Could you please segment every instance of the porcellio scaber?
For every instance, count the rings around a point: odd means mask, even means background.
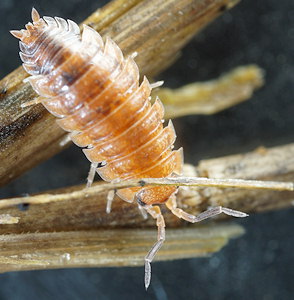
[[[150,95],[152,87],[157,86],[149,83],[145,76],[139,85],[139,73],[138,68],[132,56],[125,59],[119,47],[108,37],[104,43],[100,35],[90,27],[84,24],[82,36],[78,25],[74,22],[57,17],[40,17],[37,11],[33,8],[32,13],[33,23],[29,23],[20,31],[10,31],[14,36],[20,39],[20,56],[23,62],[23,67],[31,76],[26,79],[40,97],[32,103],[42,103],[47,110],[58,118],[57,123],[66,131],[70,132],[69,136],[76,145],[83,147],[83,151],[92,164],[92,176],[95,171],[106,181],[121,180],[140,178],[161,178],[180,175],[182,171],[183,161],[182,149],[172,150],[176,136],[171,120],[165,128],[163,124],[164,109],[162,103],[157,98],[152,105]],[[175,196],[177,188],[173,186],[146,186],[118,190],[117,194],[124,200],[130,202],[137,201],[140,208],[145,209],[151,216],[157,220],[158,232],[158,240],[153,246],[145,258],[145,287],[149,287],[151,276],[151,262],[165,239],[165,228],[164,219],[157,204],[165,203],[170,210],[177,216],[193,223],[201,221],[222,212],[237,217],[243,217],[247,214],[220,207],[211,209],[197,216],[191,216],[177,207]],[[97,169],[98,163],[103,161],[107,163],[102,167]],[[90,175],[89,186],[92,180]]]

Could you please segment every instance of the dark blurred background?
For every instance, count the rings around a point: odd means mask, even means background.
[[[190,82],[212,79],[239,65],[256,63],[266,71],[266,85],[256,93],[250,101],[213,116],[191,116],[177,119],[174,123],[178,134],[178,143],[184,146],[186,162],[196,164],[198,160],[231,154],[250,151],[261,145],[268,147],[293,142],[294,118],[293,88],[294,84],[294,0],[277,1],[273,0],[261,1],[248,0],[242,2],[209,26],[184,49],[181,57],[173,66],[157,78],[165,80],[165,86],[177,87]],[[0,299],[164,299],[293,299],[294,291],[294,258],[293,209],[250,216],[243,220],[233,220],[245,226],[247,232],[243,237],[232,241],[223,250],[209,258],[191,259],[153,264],[153,280],[147,294],[143,286],[143,267],[135,268],[113,268],[58,270],[8,273],[0,275]],[[36,7],[42,15],[59,16],[80,22],[92,12],[107,2],[94,0],[53,0],[49,1],[13,0],[0,0],[0,34],[1,38],[0,57],[0,74],[2,78],[20,64],[17,41],[9,34],[8,30],[22,28],[30,19],[30,13],[32,6]],[[74,146],[30,171],[1,190],[0,198],[42,191],[63,186],[84,183],[87,175],[89,164],[78,147]]]

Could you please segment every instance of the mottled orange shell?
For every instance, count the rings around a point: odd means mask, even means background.
[[[176,151],[172,150],[176,135],[171,120],[165,129],[162,123],[164,109],[161,101],[157,98],[152,106],[150,100],[151,86],[145,77],[139,86],[139,69],[131,56],[125,59],[119,47],[108,37],[104,43],[100,35],[93,29],[85,25],[81,37],[78,25],[72,21],[59,18],[45,17],[41,18],[34,9],[32,13],[33,23],[26,24],[26,30],[12,32],[20,41],[20,54],[25,70],[31,75],[28,79],[34,89],[42,97],[42,103],[48,111],[60,119],[56,121],[63,129],[72,133],[71,137],[73,142],[82,147],[85,154],[91,162],[97,162],[106,161],[106,165],[96,171],[105,180],[143,178],[161,178],[181,173],[183,161],[182,156],[182,148]],[[140,187],[118,190],[118,195],[123,199],[130,202],[136,197],[141,204],[163,203],[176,191],[176,187]]]

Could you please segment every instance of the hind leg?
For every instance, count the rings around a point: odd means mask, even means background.
[[[163,244],[165,239],[165,224],[163,216],[162,216],[160,208],[157,206],[145,206],[146,211],[155,219],[156,219],[156,223],[158,228],[158,236],[157,241],[152,247],[148,253],[145,258],[145,285],[146,291],[150,284],[151,278],[151,263],[154,258],[156,254]]]
[[[177,207],[176,197],[172,196],[166,203],[166,205],[171,211],[176,216],[185,220],[192,223],[200,222],[206,219],[213,217],[222,213],[232,216],[237,217],[245,217],[249,215],[245,213],[220,206],[214,207],[207,210],[203,212],[196,216],[189,214],[181,209]]]

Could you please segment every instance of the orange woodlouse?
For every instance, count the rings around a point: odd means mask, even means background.
[[[28,23],[23,30],[10,32],[20,40],[20,56],[23,62],[23,67],[31,76],[26,79],[41,97],[28,104],[35,104],[41,102],[49,112],[59,118],[58,123],[64,130],[71,132],[70,137],[75,144],[84,147],[83,151],[91,163],[91,171],[88,180],[88,187],[92,183],[95,171],[106,181],[140,178],[160,178],[180,175],[183,163],[182,154],[182,149],[172,150],[176,135],[171,120],[167,126],[163,127],[162,120],[164,113],[163,105],[158,98],[151,106],[150,97],[152,86],[145,77],[140,85],[138,68],[132,57],[124,58],[120,49],[111,39],[107,37],[105,44],[99,34],[93,29],[84,24],[82,36],[79,27],[75,22],[57,17],[41,17],[33,7],[32,12],[33,23]],[[204,212],[197,216],[190,215],[177,207],[175,196],[177,188],[173,186],[155,186],[151,187],[138,187],[119,190],[117,194],[124,200],[130,202],[137,201],[140,208],[145,209],[151,216],[157,220],[158,232],[158,239],[145,258],[145,288],[149,286],[151,278],[151,262],[165,240],[165,228],[164,219],[158,205],[163,203],[177,216],[193,223],[198,222],[216,215],[222,213],[238,217],[246,217],[245,213],[221,207],[215,207]],[[101,161],[106,161],[106,165],[100,168],[96,168]]]

